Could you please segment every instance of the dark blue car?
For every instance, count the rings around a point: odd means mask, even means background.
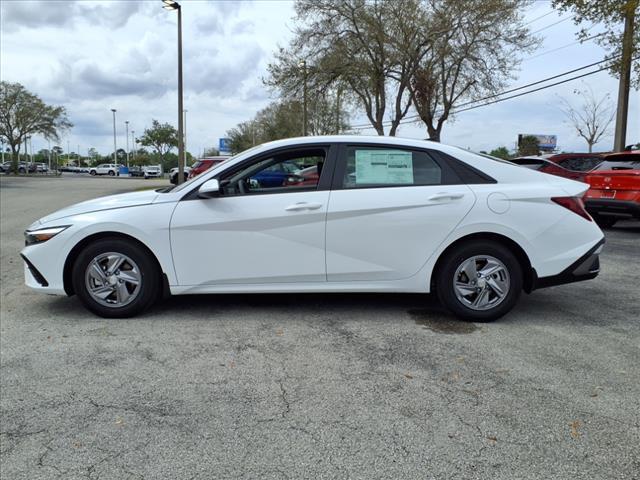
[[[250,178],[251,183],[260,188],[271,188],[285,185],[285,180],[293,175],[301,169],[293,162],[284,161],[284,162],[277,163],[259,172]]]

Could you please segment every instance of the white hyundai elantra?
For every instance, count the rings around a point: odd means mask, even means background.
[[[31,225],[25,233],[26,245],[22,252],[27,286],[47,294],[76,295],[90,311],[105,317],[127,317],[139,313],[163,296],[181,294],[311,292],[436,292],[444,305],[459,317],[478,321],[498,318],[513,307],[522,291],[593,278],[599,273],[598,255],[604,242],[603,234],[583,208],[581,197],[589,186],[438,143],[386,137],[333,136],[296,138],[267,143],[244,152],[177,187],[116,195],[83,202],[48,215]]]

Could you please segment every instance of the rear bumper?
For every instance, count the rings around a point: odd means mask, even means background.
[[[612,199],[585,199],[585,207],[590,214],[605,215],[619,217],[631,217],[640,218],[640,203],[632,201],[627,201]]]
[[[600,270],[599,255],[605,242],[604,237],[599,242],[586,253],[559,274],[551,276],[538,278],[534,271],[533,289],[543,288],[586,280],[593,279],[599,274]]]

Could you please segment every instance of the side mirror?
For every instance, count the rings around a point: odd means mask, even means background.
[[[219,195],[220,191],[220,185],[218,179],[210,179],[204,183],[200,186],[198,192],[198,196],[202,198],[209,198],[214,197]]]

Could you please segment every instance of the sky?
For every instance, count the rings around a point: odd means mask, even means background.
[[[137,138],[153,119],[177,125],[177,14],[161,9],[161,0],[63,1],[34,1],[0,0],[0,80],[20,83],[48,103],[64,106],[74,126],[59,143],[63,149],[85,154],[91,146],[104,155],[113,151],[113,115],[110,109],[116,109],[117,148],[126,148],[125,120]],[[238,123],[250,119],[277,96],[262,83],[274,53],[291,38],[294,24],[293,2],[285,0],[223,1],[183,0],[183,26],[184,104],[186,111],[186,141],[188,150],[198,156],[206,148],[217,146],[219,138]],[[559,100],[564,97],[577,106],[580,101],[573,90],[591,88],[597,97],[608,95],[615,104],[618,82],[605,71],[585,78],[515,99],[461,113],[444,126],[441,141],[473,150],[490,150],[501,145],[513,150],[518,133],[557,134],[559,149],[566,151],[586,151],[586,145],[566,122]],[[568,13],[561,14],[552,10],[548,1],[537,1],[525,10],[525,22],[545,40],[536,52],[523,55],[511,85],[516,87],[601,60],[605,52],[593,42],[574,44],[577,29]],[[640,92],[631,90],[627,143],[640,141]],[[400,127],[398,137],[425,138],[425,128],[419,124],[409,123]],[[612,149],[613,125],[611,134],[594,147],[598,152]],[[365,117],[355,109],[350,119],[354,126],[366,123]],[[33,138],[33,149],[47,148],[47,140]],[[601,32],[599,25],[594,25],[589,34]],[[372,129],[362,129],[360,134],[375,134]]]

